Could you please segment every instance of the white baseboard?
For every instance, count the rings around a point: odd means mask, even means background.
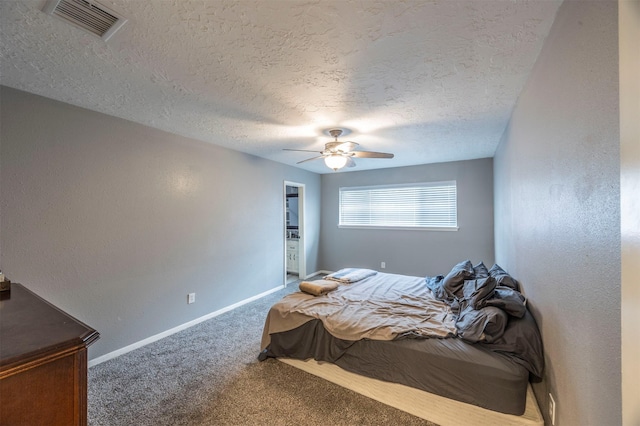
[[[87,366],[91,367],[99,364],[149,344],[210,319],[239,307],[246,304],[271,294],[284,288],[282,285],[257,295],[205,315],[183,324],[134,343],[122,348],[98,357],[89,361]]]
[[[319,270],[303,277],[302,279],[308,279],[318,275],[327,275],[331,273],[331,271]]]

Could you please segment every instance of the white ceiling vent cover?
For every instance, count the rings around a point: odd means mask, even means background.
[[[100,4],[92,0],[47,0],[42,10],[47,14],[58,17],[102,38],[106,41],[128,21],[115,12]]]

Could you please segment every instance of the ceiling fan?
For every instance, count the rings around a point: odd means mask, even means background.
[[[286,151],[313,152],[321,154],[321,155],[297,162],[298,164],[317,159],[323,158],[327,166],[335,171],[344,167],[353,167],[356,165],[353,158],[393,158],[395,154],[378,152],[362,151],[357,151],[353,150],[360,144],[350,141],[340,142],[336,139],[343,133],[343,129],[331,129],[327,132],[336,140],[326,143],[323,151],[304,150],[294,149],[282,149]]]

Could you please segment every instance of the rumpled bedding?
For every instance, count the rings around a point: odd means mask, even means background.
[[[492,343],[503,335],[508,321],[508,315],[502,310],[496,307],[486,307],[480,310],[473,309],[469,306],[461,312],[456,323],[458,334],[463,340],[473,343],[480,342]]]
[[[328,332],[336,338],[353,341],[362,339],[383,340],[391,340],[404,337],[448,337],[456,335],[455,318],[450,307],[445,303],[435,299],[425,285],[423,278],[381,273],[377,273],[366,278],[347,285],[339,285],[338,288],[324,295],[316,297],[302,293],[293,293],[286,296],[272,307],[268,315],[263,336],[262,349],[266,348],[270,341],[270,334],[290,330],[299,326],[312,319],[320,319]]]
[[[377,271],[369,269],[351,268],[345,268],[340,270],[329,275],[325,276],[325,279],[339,282],[345,284],[349,284],[357,282],[374,275],[377,274]]]
[[[261,344],[261,351],[269,346],[272,334],[292,330],[314,319],[320,319],[325,329],[336,338],[353,342],[361,339],[392,340],[403,338],[441,338],[458,336],[468,343],[481,345],[486,349],[503,354],[524,367],[536,378],[542,378],[544,363],[541,338],[535,321],[527,309],[525,297],[518,291],[518,282],[496,265],[489,270],[482,264],[474,266],[467,260],[454,266],[448,274],[424,278],[373,272],[360,273],[356,270],[340,271],[340,278],[367,275],[367,279],[360,279],[347,285],[339,284],[338,288],[326,294],[315,296],[301,292],[292,293],[273,305],[267,317]]]
[[[526,308],[526,299],[519,291],[518,282],[499,266],[495,265],[487,270],[483,263],[474,266],[468,259],[454,266],[446,276],[426,277],[425,282],[436,298],[448,304],[456,317],[457,336],[470,343],[478,343],[493,351],[508,354],[517,362],[524,366],[537,378],[541,378],[544,366],[541,338],[535,321]]]
[[[525,299],[516,289],[518,283],[496,264],[487,272],[488,276],[481,272],[487,269],[482,262],[474,267],[469,259],[456,264],[446,276],[426,277],[426,283],[436,298],[448,304],[457,316],[456,326],[458,333],[463,339],[473,343],[482,342],[492,342],[502,336],[507,325],[508,315],[521,318],[526,310]],[[497,277],[504,284],[510,285],[498,285]],[[480,278],[476,278],[476,271],[480,271]]]

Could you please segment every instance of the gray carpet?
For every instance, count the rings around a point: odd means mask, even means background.
[[[88,412],[90,425],[312,425],[435,425],[428,422],[360,395],[273,359],[262,362],[257,361],[262,330],[269,307],[284,295],[297,289],[297,282],[285,289],[134,351],[90,368],[88,375]]]

